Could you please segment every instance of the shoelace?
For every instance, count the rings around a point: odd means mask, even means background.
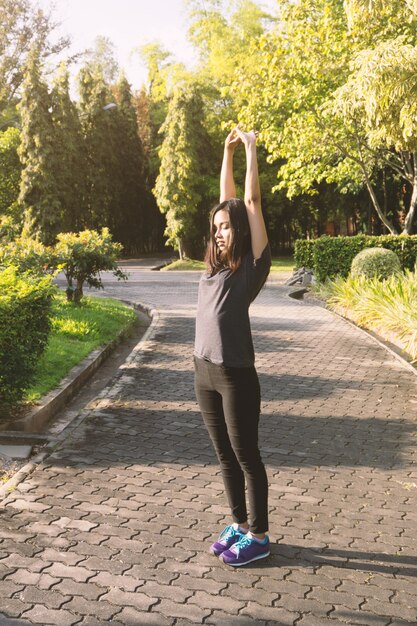
[[[226,542],[238,532],[235,529],[232,525],[228,525],[222,532],[220,536],[220,539],[225,541]]]
[[[247,536],[248,535],[243,535],[242,538],[231,547],[231,551],[235,552],[238,557],[239,555],[241,550],[248,546],[253,542],[252,538]]]

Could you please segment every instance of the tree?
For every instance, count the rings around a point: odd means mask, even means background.
[[[22,165],[22,172],[18,202],[22,206],[24,213],[24,219],[31,234],[40,238],[42,242],[48,244],[52,243],[62,224],[62,211],[55,176],[54,160],[56,152],[55,135],[50,112],[51,102],[46,84],[42,80],[39,56],[39,52],[35,47],[29,56],[28,62],[26,67],[22,89],[22,98],[19,106],[22,122],[21,144],[19,148],[19,154]]]
[[[154,192],[159,208],[167,216],[167,225],[165,233],[168,238],[167,243],[173,245],[179,252],[181,258],[201,255],[204,223],[207,217],[208,207],[211,200],[207,195],[206,176],[211,164],[210,159],[211,147],[207,133],[204,127],[204,113],[202,99],[197,89],[190,84],[187,89],[178,89],[170,102],[167,117],[161,129],[164,139],[160,152],[161,166],[155,185]]]
[[[417,67],[417,39],[415,34],[417,25],[417,5],[411,1],[387,3],[380,0],[371,5],[356,0],[347,4],[352,31],[359,31],[357,16],[352,13],[354,9],[361,15],[365,14],[375,21],[382,15],[395,12],[389,23],[389,32],[387,38],[386,27],[381,27],[378,37],[371,47],[359,51],[353,59],[351,75],[344,86],[339,89],[336,95],[336,104],[343,115],[363,127],[366,140],[362,145],[363,150],[378,155],[383,165],[393,171],[410,189],[409,205],[405,212],[403,227],[403,234],[411,234],[417,207],[417,109],[416,101],[417,89],[415,78]],[[397,29],[392,29],[395,22]]]
[[[115,82],[120,71],[118,63],[115,57],[115,48],[113,42],[107,37],[103,36],[99,36],[95,38],[93,50],[89,50],[86,55],[88,64],[94,67],[99,67],[102,73],[105,83],[112,84]]]
[[[105,106],[112,102],[113,97],[109,87],[105,81],[100,67],[87,64],[81,70],[78,77],[80,100],[80,118],[85,141],[87,168],[87,190],[85,203],[86,217],[85,222],[91,229],[110,225],[112,206],[118,181],[112,177],[117,168],[117,158],[115,148],[118,139],[112,131],[113,115],[114,111],[105,110]]]
[[[20,144],[20,131],[16,128],[9,128],[5,131],[0,133],[0,215],[8,213],[12,205],[16,202],[19,192],[21,169],[18,153],[18,149]]]
[[[62,219],[61,230],[68,231],[79,230],[84,224],[85,218],[83,210],[86,192],[86,156],[83,136],[76,106],[71,100],[69,92],[69,75],[67,65],[62,63],[55,77],[51,94],[52,118],[56,135],[53,164],[58,197],[62,212]]]
[[[49,40],[50,35],[55,29],[57,25],[53,20],[51,15],[46,13],[38,7],[34,6],[30,0],[0,0],[0,110],[14,98],[18,89],[22,83],[24,75],[24,69],[26,57],[31,47],[36,46],[41,58],[60,53],[69,45],[69,39],[60,37],[53,45]]]
[[[374,186],[377,174],[387,166],[382,146],[371,148],[367,131],[358,116],[347,115],[338,105],[339,91],[351,76],[351,62],[361,45],[359,36],[350,32],[342,0],[286,0],[282,5],[281,24],[279,29],[267,34],[255,45],[260,54],[256,71],[249,75],[239,75],[233,86],[241,103],[241,119],[247,124],[260,129],[260,139],[264,141],[272,161],[280,162],[278,188],[285,188],[290,197],[305,193],[317,193],[317,185],[323,182],[336,185],[342,193],[357,192],[365,185],[380,219],[390,232],[397,231],[392,219],[398,216],[385,213]]]
[[[126,77],[122,74],[114,89],[114,93],[118,108],[114,115],[117,137],[117,157],[118,167],[113,177],[119,180],[119,193],[113,208],[111,219],[112,231],[117,241],[121,242],[126,250],[131,254],[143,249],[143,242],[147,194],[145,174],[145,160],[143,148],[138,132],[136,113],[133,103],[131,89]]]
[[[67,281],[67,287],[66,292],[68,301],[79,304],[83,296],[83,289],[85,282],[91,287],[99,289],[103,287],[100,275],[100,271],[111,271],[119,279],[127,279],[127,275],[118,267],[117,260],[121,253],[122,248],[121,244],[113,242],[109,230],[105,227],[101,232],[88,230],[77,233],[60,233],[57,238],[57,243],[51,255],[54,265],[63,272]]]

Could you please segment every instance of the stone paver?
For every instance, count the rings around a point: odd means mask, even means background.
[[[285,287],[271,279],[252,308],[252,325],[262,392],[261,443],[269,477],[272,551],[270,559],[236,571],[228,568],[206,550],[228,518],[221,477],[195,401],[193,389],[192,350],[198,277],[195,273],[158,273],[131,263],[131,280],[124,284],[105,276],[106,294],[152,306],[159,311],[158,321],[143,347],[133,353],[94,408],[82,416],[59,446],[3,501],[0,518],[0,625],[58,624],[187,626],[194,623],[227,626],[345,625],[388,626],[417,624],[416,579],[417,572],[416,505],[417,377],[369,337],[322,308],[288,299]]]

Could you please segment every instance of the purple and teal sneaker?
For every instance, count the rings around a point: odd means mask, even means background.
[[[252,537],[250,533],[245,534],[247,535],[242,535],[240,539],[236,542],[228,549],[224,551],[220,554],[220,559],[226,564],[232,566],[242,566],[266,557],[270,555],[270,543],[267,536],[263,542]]]
[[[233,525],[226,526],[220,535],[218,540],[210,546],[210,552],[216,556],[220,556],[225,550],[227,550],[234,544],[241,539],[244,535],[243,531],[240,529],[238,524],[234,523]]]

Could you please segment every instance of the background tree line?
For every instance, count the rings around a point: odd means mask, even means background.
[[[0,5],[10,23],[0,29],[0,50],[7,61],[0,66],[0,120],[18,119],[21,131],[11,124],[0,132],[0,212],[48,244],[62,231],[108,227],[129,255],[161,249],[165,240],[185,256],[199,257],[204,247],[208,213],[218,196],[218,179],[224,135],[236,121],[259,131],[261,180],[264,209],[274,253],[291,249],[296,238],[332,234],[413,233],[417,201],[416,80],[417,50],[416,46],[417,6],[413,0],[280,0],[273,16],[252,0],[186,0],[190,39],[198,54],[198,65],[191,70],[178,63],[162,44],[148,44],[139,50],[148,67],[148,84],[134,94],[114,60],[111,42],[101,38],[78,73],[78,99],[74,103],[70,96],[68,66],[60,66],[52,77],[44,72],[44,61],[66,47],[65,40],[52,47],[46,42],[54,27],[51,17],[34,13],[28,0],[0,0]],[[27,32],[27,43],[16,55],[9,36],[14,32]],[[244,154],[237,154],[237,182],[243,182]]]

